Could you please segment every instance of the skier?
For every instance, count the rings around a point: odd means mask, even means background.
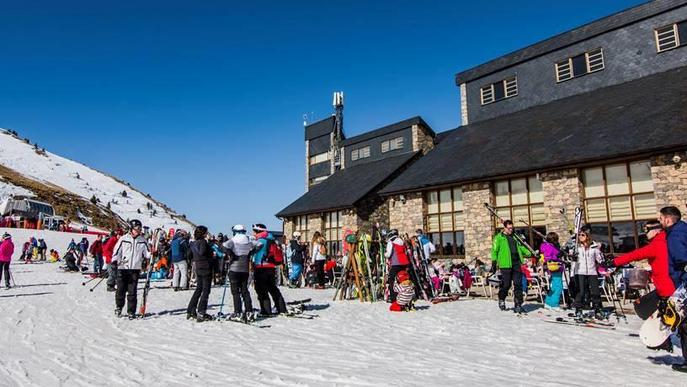
[[[593,246],[591,237],[588,232],[580,232],[578,235],[579,242],[577,263],[574,273],[576,277],[579,288],[574,301],[575,314],[577,318],[582,318],[583,314],[582,308],[586,296],[590,297],[595,313],[595,319],[603,319],[602,306],[601,302],[598,275],[598,266],[603,260],[603,255],[599,249]]]
[[[87,238],[85,237],[84,236],[78,245],[79,258],[77,264],[80,268],[81,267],[81,263],[83,258],[88,256],[87,255],[89,247],[89,242]]]
[[[312,250],[311,257],[316,269],[317,277],[317,284],[314,289],[325,289],[324,267],[326,260],[327,256],[326,241],[322,236],[319,231],[315,231],[313,235],[311,246],[312,246]]]
[[[102,236],[98,235],[97,239],[92,244],[89,251],[93,258],[94,262],[94,273],[98,274],[101,272],[103,264],[102,256],[103,250]]]
[[[5,285],[6,289],[10,289],[10,264],[11,260],[14,250],[14,245],[11,238],[11,235],[7,233],[4,233],[0,242],[0,279],[1,281],[3,274],[5,278]]]
[[[187,319],[195,318],[198,323],[215,319],[212,316],[206,313],[207,309],[208,299],[210,293],[213,262],[214,260],[212,250],[206,238],[208,237],[208,231],[207,227],[200,225],[194,231],[194,240],[191,244],[190,249],[193,256],[193,263],[195,264],[196,278],[196,288],[189,302],[187,309]]]
[[[293,233],[293,237],[289,243],[287,255],[289,255],[291,271],[289,275],[289,287],[299,287],[300,277],[303,271],[303,267],[306,253],[305,246],[300,241],[301,233],[297,231]]]
[[[680,211],[677,207],[671,206],[661,208],[659,219],[666,233],[669,263],[669,273],[676,289],[675,295],[683,294],[684,290],[687,286],[687,273],[685,270],[687,266],[687,223],[681,220],[682,216]],[[673,364],[672,369],[676,371],[687,372],[687,322],[683,321],[677,328],[677,334],[680,339],[683,358],[683,363],[679,364]],[[675,307],[684,309],[686,300],[680,298],[677,302],[683,304]]]
[[[234,313],[229,316],[229,319],[236,321],[251,321],[255,320],[251,298],[248,287],[249,275],[249,256],[255,245],[246,234],[246,228],[242,225],[238,224],[232,227],[233,237],[227,240],[223,245],[227,252],[229,265],[228,273],[233,301]]]
[[[271,251],[271,247],[275,242],[274,237],[267,230],[265,224],[254,224],[252,227],[255,237],[255,247],[251,259],[254,266],[254,285],[260,307],[260,314],[263,316],[268,316],[272,314],[272,308],[270,298],[271,296],[279,314],[287,313],[287,308],[283,297],[276,284],[276,266]]]
[[[172,281],[172,285],[175,292],[187,288],[188,280],[188,264],[186,259],[189,248],[188,242],[184,237],[186,231],[178,229],[174,235],[170,247],[170,255],[174,270]]]
[[[392,303],[396,301],[397,295],[395,284],[399,272],[403,270],[407,270],[410,262],[406,249],[405,242],[399,236],[398,229],[391,229],[387,234],[388,240],[384,254],[386,258],[390,260],[390,268],[388,276],[391,280],[389,284],[389,298],[388,302]]]
[[[560,311],[560,302],[563,290],[563,279],[564,267],[561,258],[559,258],[560,251],[559,238],[558,234],[554,232],[549,232],[546,236],[544,241],[540,247],[540,251],[544,258],[544,268],[550,273],[551,281],[550,290],[546,297],[544,307],[549,310]]]
[[[38,245],[39,249],[40,260],[44,261],[46,260],[47,246],[47,245],[44,239],[40,238],[38,241]]]
[[[115,298],[115,316],[120,317],[124,306],[126,296],[127,312],[129,319],[135,318],[137,299],[137,288],[139,276],[145,259],[151,259],[151,255],[148,248],[148,244],[142,234],[142,223],[138,220],[134,219],[129,222],[130,231],[119,239],[114,248],[114,252],[112,258],[112,263],[117,269],[117,280]]]
[[[106,265],[107,265],[107,291],[111,292],[115,291],[116,280],[117,276],[117,270],[116,266],[112,262],[112,256],[114,251],[114,247],[116,244],[119,237],[118,232],[112,231],[107,239],[103,244],[102,250],[102,254]]]
[[[501,277],[498,295],[498,304],[501,311],[506,310],[505,300],[513,283],[514,289],[514,296],[515,300],[513,312],[518,313],[523,313],[523,300],[522,277],[521,266],[525,259],[531,255],[528,249],[520,243],[514,235],[514,224],[510,219],[503,222],[504,229],[494,237],[493,245],[491,254],[492,264],[491,273],[496,273],[497,267],[501,272]]]

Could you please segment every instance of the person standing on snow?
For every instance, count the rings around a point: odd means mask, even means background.
[[[196,288],[189,302],[187,309],[187,319],[195,318],[197,322],[209,321],[214,319],[211,315],[207,314],[207,307],[211,286],[212,271],[214,262],[213,251],[207,240],[208,235],[208,231],[207,227],[200,225],[194,231],[194,240],[191,244],[190,249],[193,256],[193,262],[195,266],[196,276]]]
[[[79,257],[77,265],[81,268],[81,263],[83,258],[86,257],[87,260],[87,256],[89,248],[89,242],[87,238],[85,237],[84,236],[78,245],[79,253]]]
[[[290,241],[287,250],[287,254],[290,259],[290,264],[291,270],[289,274],[289,287],[298,287],[300,277],[303,271],[303,267],[305,259],[306,250],[304,245],[300,241],[301,233],[297,231],[293,233],[293,237]]]
[[[174,234],[170,247],[170,258],[173,265],[173,272],[172,285],[175,292],[187,288],[188,282],[188,263],[186,259],[189,249],[188,241],[184,238],[185,232],[179,229]]]
[[[89,251],[93,258],[94,262],[94,273],[100,274],[103,266],[102,253],[102,249],[103,245],[102,240],[102,235],[98,235],[97,239],[92,244]]]
[[[14,252],[14,245],[11,239],[11,234],[6,233],[2,236],[2,240],[0,242],[0,281],[4,275],[5,281],[5,285],[6,289],[10,289],[10,264],[12,256]]]
[[[113,264],[112,257],[114,252],[114,248],[119,238],[118,232],[112,231],[107,239],[103,244],[102,250],[102,254],[106,265],[107,265],[107,291],[114,292],[115,290],[117,274],[117,269],[116,264]]]
[[[390,260],[390,268],[388,276],[390,280],[389,287],[389,298],[388,302],[393,303],[396,301],[397,293],[394,285],[397,280],[397,276],[400,271],[408,269],[410,262],[407,252],[405,242],[399,237],[399,233],[397,229],[391,229],[387,234],[388,241],[387,242],[384,254],[386,258]]]
[[[494,237],[492,249],[492,273],[495,273],[497,268],[501,270],[501,281],[498,294],[498,304],[501,311],[506,310],[505,300],[513,283],[514,288],[514,293],[515,303],[513,311],[516,313],[522,313],[523,296],[521,267],[527,257],[531,255],[528,249],[517,240],[514,235],[514,223],[510,220],[505,220],[503,224],[504,228],[501,232]]]
[[[540,251],[544,258],[545,268],[550,274],[551,280],[550,290],[545,299],[544,309],[556,311],[560,311],[560,301],[563,294],[563,277],[565,268],[562,261],[559,257],[560,252],[559,237],[557,233],[553,232],[549,232],[546,236],[540,248]]]
[[[119,239],[115,245],[112,259],[112,263],[117,269],[117,285],[115,296],[115,316],[120,317],[124,306],[126,296],[127,312],[129,319],[135,318],[137,302],[137,288],[139,276],[145,259],[151,259],[147,241],[142,234],[142,224],[138,219],[129,221],[130,231]]]
[[[274,261],[274,257],[270,256],[270,245],[276,243],[274,237],[267,230],[265,224],[254,224],[252,228],[255,235],[255,247],[251,259],[254,266],[254,285],[260,307],[260,315],[268,316],[272,314],[271,296],[279,314],[287,313],[287,309],[286,304],[282,295],[276,284],[276,265]]]
[[[229,268],[228,269],[228,274],[233,302],[234,313],[228,317],[233,320],[248,321],[256,320],[248,287],[250,253],[256,245],[246,234],[246,228],[242,225],[238,224],[232,227],[233,237],[224,242],[223,246],[228,255]]]
[[[325,265],[327,257],[326,240],[321,235],[319,231],[315,231],[313,237],[311,245],[312,250],[311,257],[316,269],[317,277],[317,285],[314,287],[317,289],[324,289],[325,287],[324,265]]]

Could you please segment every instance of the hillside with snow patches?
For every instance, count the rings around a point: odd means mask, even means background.
[[[190,230],[195,226],[189,221],[164,204],[137,190],[129,184],[77,162],[65,158],[33,145],[28,141],[5,129],[0,129],[0,200],[12,195],[32,196],[52,204],[56,209],[57,215],[63,216],[73,214],[70,219],[74,221],[98,227],[105,227],[131,219],[140,219],[144,225],[152,228],[182,228]],[[65,201],[70,203],[65,207]]]

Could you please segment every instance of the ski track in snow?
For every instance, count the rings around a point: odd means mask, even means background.
[[[104,283],[89,293],[96,280],[82,286],[86,279],[80,274],[59,272],[56,264],[27,265],[13,262],[12,268],[18,287],[0,291],[0,321],[4,329],[0,330],[0,385],[15,386],[173,386],[237,384],[243,386],[321,386],[456,385],[575,386],[680,385],[684,383],[684,375],[673,372],[668,364],[680,361],[678,347],[673,355],[646,350],[636,337],[628,336],[638,331],[641,322],[633,316],[614,331],[550,324],[542,322],[535,311],[522,318],[498,310],[495,301],[470,300],[433,305],[420,301],[416,312],[392,314],[385,303],[363,304],[357,301],[330,301],[334,290],[282,289],[287,301],[312,297],[306,312],[321,316],[311,320],[278,317],[259,322],[272,328],[262,329],[230,322],[208,322],[200,324],[185,319],[185,307],[192,293],[155,288],[170,285],[167,281],[153,283],[147,312],[154,314],[143,320],[118,319],[113,316],[114,294],[106,291]],[[223,288],[215,286],[211,291],[209,313],[218,313]],[[231,311],[231,298],[228,290],[224,312]]]

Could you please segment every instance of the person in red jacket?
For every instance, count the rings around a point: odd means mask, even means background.
[[[622,266],[635,261],[647,259],[652,269],[651,277],[656,289],[644,296],[635,303],[635,309],[639,317],[646,319],[658,309],[660,301],[663,302],[675,292],[675,287],[669,273],[668,251],[667,247],[666,234],[658,220],[653,220],[648,222],[644,227],[644,231],[649,240],[649,244],[633,251],[615,258],[606,265],[611,267]]]
[[[112,257],[114,248],[118,240],[118,232],[112,231],[108,239],[103,243],[102,250],[102,255],[107,266],[107,291],[113,292],[116,290],[115,288],[117,273],[117,269],[116,265],[112,264]]]
[[[103,246],[102,235],[98,235],[97,239],[92,243],[89,252],[92,256],[94,260],[94,273],[98,274],[102,271],[103,265]]]

